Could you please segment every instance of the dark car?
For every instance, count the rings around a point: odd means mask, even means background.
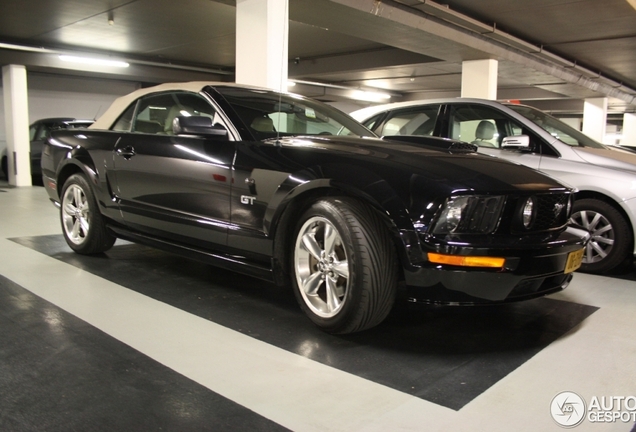
[[[535,298],[566,288],[580,262],[587,233],[567,227],[574,191],[537,171],[496,158],[480,155],[458,142],[425,137],[388,144],[338,110],[305,97],[228,84],[188,83],[163,85],[138,91],[119,99],[89,129],[82,131],[55,131],[45,145],[42,162],[46,191],[59,207],[63,233],[70,248],[81,254],[103,253],[113,245],[116,237],[144,243],[283,285],[290,282],[302,309],[316,325],[329,332],[344,333],[367,329],[381,322],[391,310],[400,280],[406,283],[410,300],[443,304],[495,303]]]
[[[92,124],[94,120],[84,120],[67,117],[62,117],[58,118],[49,118],[38,120],[29,126],[31,174],[35,182],[41,181],[41,156],[43,143],[50,135],[51,131],[59,129],[63,129],[86,128]],[[4,149],[1,156],[0,166],[5,176],[8,178],[8,165],[7,150]]]

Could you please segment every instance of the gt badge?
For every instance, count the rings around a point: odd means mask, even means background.
[[[241,195],[240,199],[242,204],[244,204],[253,205],[254,201],[257,198],[253,196],[251,196]]]

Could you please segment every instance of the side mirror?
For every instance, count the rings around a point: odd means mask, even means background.
[[[211,117],[201,116],[177,116],[173,121],[172,129],[174,135],[195,135],[220,140],[228,140],[228,131],[223,125],[213,125]]]
[[[502,149],[515,150],[530,150],[530,139],[528,135],[518,135],[505,137],[504,136],[501,146]]]

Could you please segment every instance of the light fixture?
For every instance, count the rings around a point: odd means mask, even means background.
[[[59,59],[63,61],[76,63],[102,66],[117,67],[124,68],[129,66],[129,63],[119,60],[113,60],[102,58],[97,58],[69,55],[63,54],[59,55]]]
[[[292,81],[287,81],[287,86],[288,88],[296,86],[296,82]]]
[[[353,98],[358,100],[372,102],[380,102],[385,101],[391,98],[391,95],[387,93],[377,92],[373,91],[355,90],[352,95]]]

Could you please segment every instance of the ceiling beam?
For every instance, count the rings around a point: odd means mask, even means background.
[[[387,0],[298,0],[290,4],[290,18],[331,29],[346,34],[370,40],[448,61],[458,62],[482,58],[492,58],[511,61],[597,93],[622,100],[630,104],[636,104],[636,91],[581,67],[531,44],[525,44],[510,35],[508,43],[504,42],[507,38],[504,32],[480,33],[410,6]],[[409,0],[415,5],[431,2],[422,0]]]
[[[311,77],[323,74],[342,72],[373,70],[396,66],[418,64],[438,61],[440,60],[412,52],[390,47],[382,47],[384,48],[374,49],[356,52],[347,52],[306,58],[298,57],[292,60],[289,65],[289,76],[295,78]]]

